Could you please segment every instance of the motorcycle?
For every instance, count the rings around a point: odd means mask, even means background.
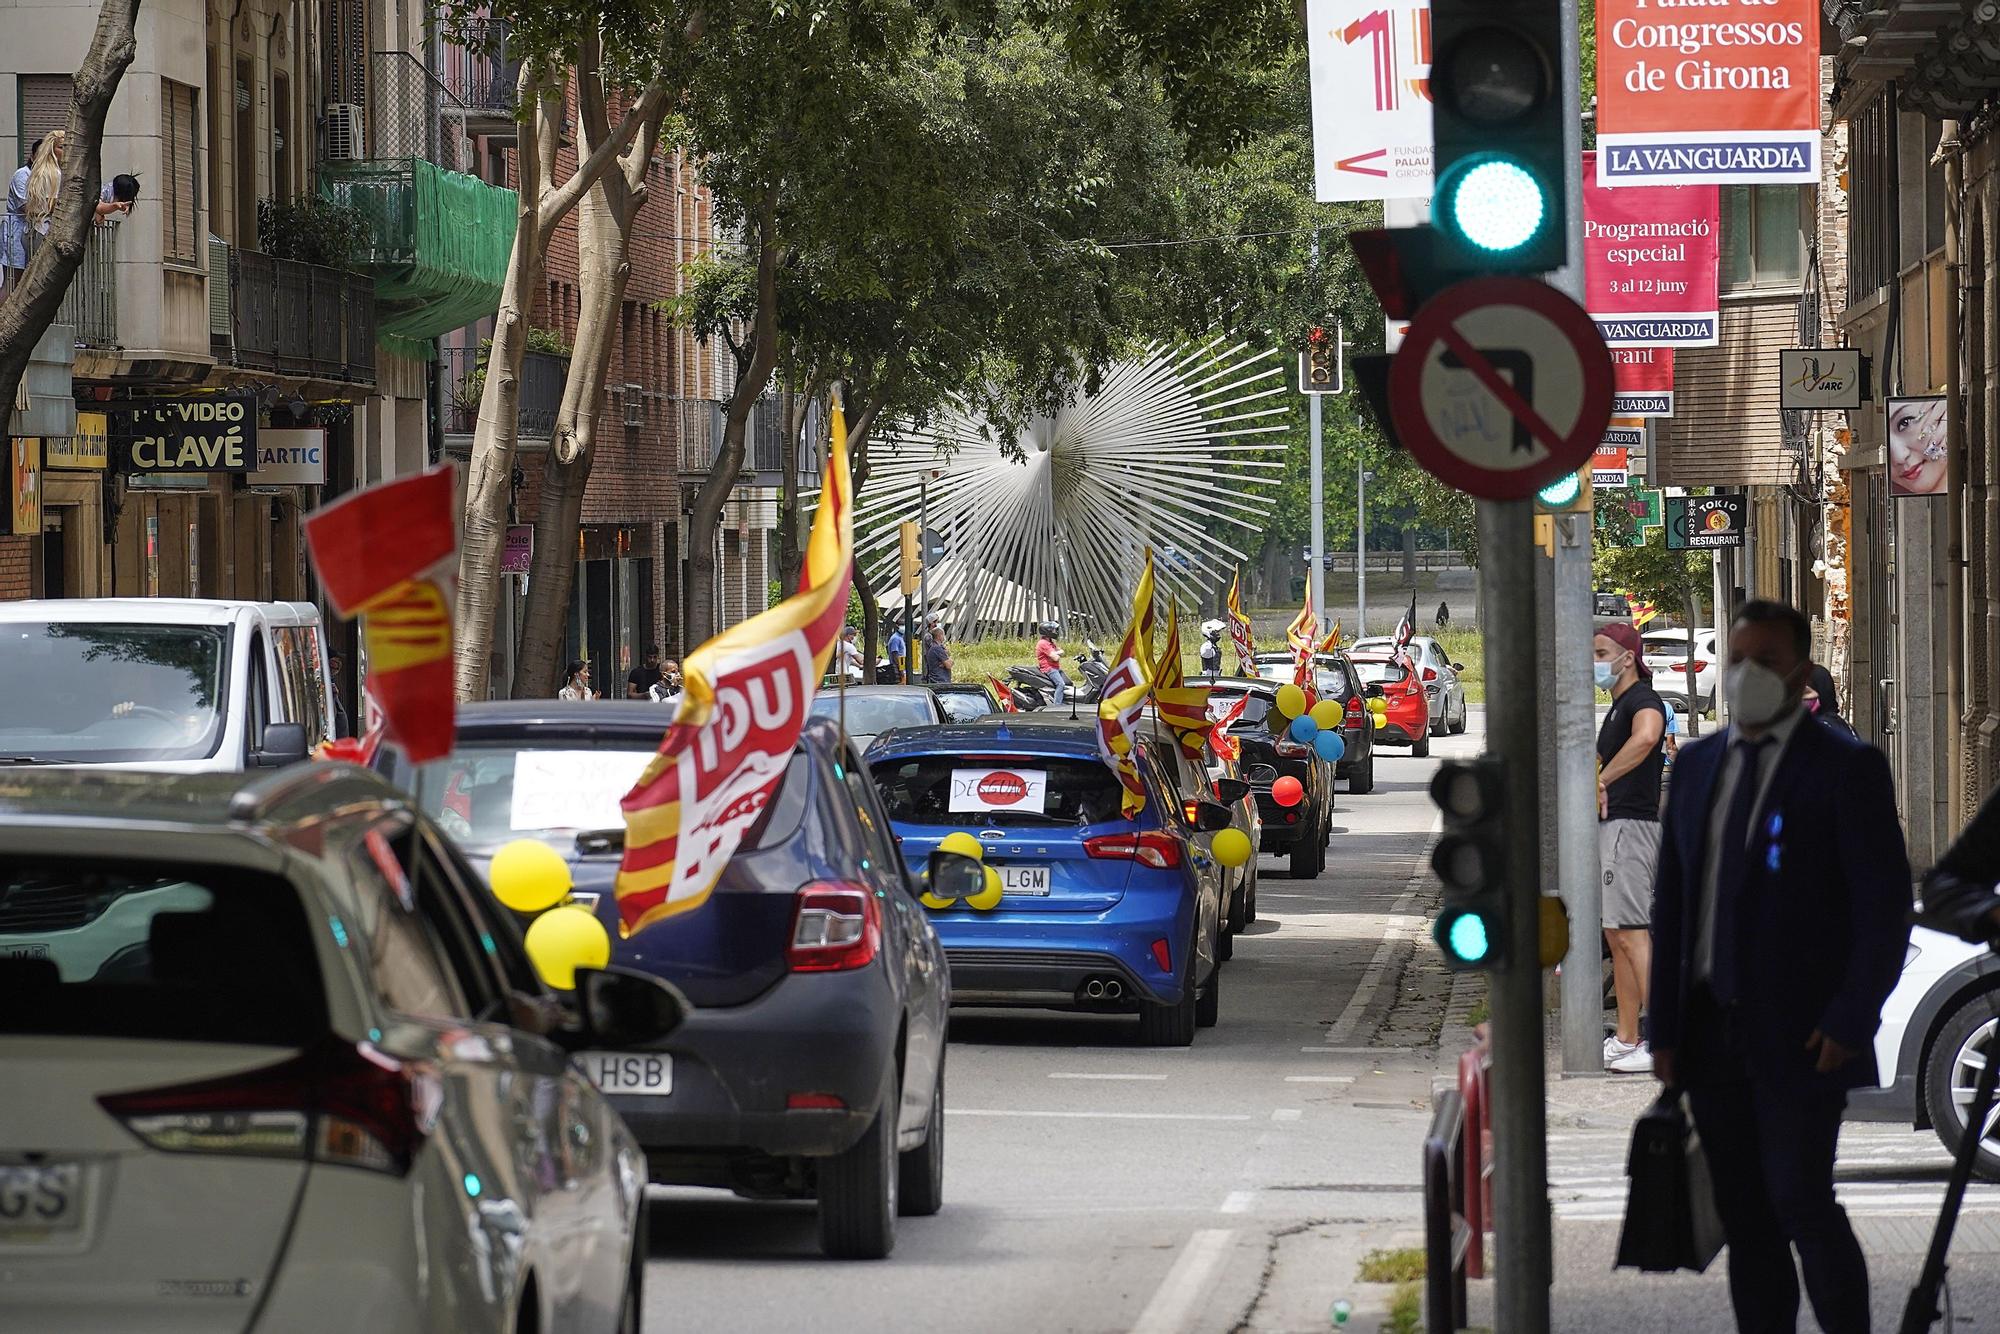
[[[1085,654],[1077,660],[1082,679],[1080,693],[1085,702],[1096,702],[1102,698],[1103,687],[1111,672],[1102,650],[1093,641],[1085,640]]]
[[[1008,669],[1007,685],[1018,709],[1025,712],[1039,710],[1054,702],[1056,695],[1056,684],[1049,674],[1039,669],[1023,666],[1015,666]]]

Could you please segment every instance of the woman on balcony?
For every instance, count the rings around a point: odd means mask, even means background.
[[[0,216],[0,284],[0,291],[11,286],[26,268],[34,245],[49,231],[62,179],[62,162],[66,146],[66,131],[56,130],[36,141],[30,152],[30,164],[17,169],[10,182],[4,216]],[[139,191],[135,176],[120,174],[103,186],[95,210],[95,220],[122,220],[130,211]]]

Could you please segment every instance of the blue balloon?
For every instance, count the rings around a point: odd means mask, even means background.
[[[1301,743],[1312,743],[1320,731],[1318,725],[1307,715],[1302,714],[1291,722],[1289,730],[1292,739]]]
[[[1338,762],[1343,758],[1345,751],[1344,740],[1337,731],[1327,730],[1318,733],[1313,742],[1315,750],[1320,759],[1329,762]]]

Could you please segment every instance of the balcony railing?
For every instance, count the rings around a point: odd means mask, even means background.
[[[680,471],[685,474],[703,474],[709,471],[721,450],[724,431],[726,405],[716,400],[678,399],[680,415]],[[783,441],[786,423],[783,398],[769,393],[754,403],[746,430],[743,472],[773,475],[767,483],[776,485],[776,475],[781,473]],[[825,419],[815,408],[809,416],[804,445],[796,462],[801,474],[810,474],[816,428],[815,423]]]
[[[375,381],[373,282],[366,276],[238,249],[234,252],[230,269],[235,363],[243,367],[286,375],[371,384]]]
[[[408,51],[371,52],[372,130],[369,158],[377,160],[421,157],[448,171],[475,172],[476,166],[466,134],[467,107],[460,97],[416,56]]]
[[[531,351],[524,354],[520,384],[518,438],[545,441],[551,437],[568,376],[569,358],[550,353]],[[468,435],[475,431],[485,376],[484,358],[477,350],[466,348],[446,348],[441,352],[450,434]]]
[[[468,127],[472,132],[500,136],[511,129],[518,100],[518,80],[522,61],[510,56],[507,48],[512,25],[506,21],[488,18],[453,25],[446,30],[439,72],[443,84],[475,124]]]
[[[98,223],[91,227],[81,264],[75,272],[54,323],[72,326],[77,347],[114,349],[118,345],[115,250],[116,224]]]

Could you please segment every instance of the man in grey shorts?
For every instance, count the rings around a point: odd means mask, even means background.
[[[1639,1028],[1651,966],[1650,924],[1655,875],[1661,843],[1659,816],[1665,720],[1664,704],[1651,686],[1639,633],[1628,623],[1601,626],[1592,640],[1596,685],[1612,694],[1612,703],[1598,734],[1600,847],[1603,887],[1602,923],[1612,959],[1617,1008],[1616,1029],[1603,1046],[1607,1068],[1618,1073],[1648,1073],[1653,1059]]]

